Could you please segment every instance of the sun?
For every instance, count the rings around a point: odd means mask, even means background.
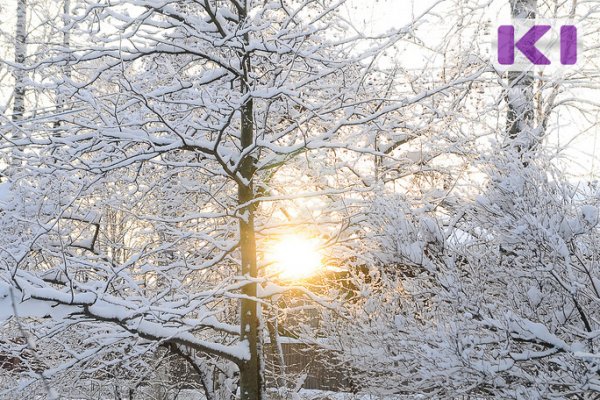
[[[323,255],[319,239],[309,238],[299,234],[290,234],[282,237],[275,241],[267,250],[265,255],[265,259],[269,265],[269,270],[283,279],[290,280],[299,280],[308,278],[318,273],[322,267]]]

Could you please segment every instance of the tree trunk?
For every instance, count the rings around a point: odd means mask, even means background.
[[[242,292],[244,297],[241,301],[241,340],[248,342],[251,358],[240,366],[240,391],[242,400],[260,400],[264,399],[262,332],[258,305],[255,299],[257,294],[257,285],[254,281],[244,286]],[[238,184],[238,204],[245,206],[240,210],[241,214],[239,222],[241,258],[241,272],[244,277],[252,280],[258,277],[254,220],[254,211],[257,205],[249,203],[255,198],[252,180],[255,169],[254,158],[247,154],[241,162],[240,171],[243,181]],[[253,101],[250,97],[243,105],[241,111],[241,146],[244,151],[254,144],[253,109]],[[244,76],[242,85],[244,94],[248,92],[249,73],[251,69],[250,57],[244,54],[243,61]],[[248,41],[247,34],[245,38]]]
[[[27,50],[25,42],[25,38],[27,30],[27,0],[17,0],[17,22],[15,38],[15,62],[22,65],[25,61],[25,55]],[[13,99],[13,107],[12,120],[17,121],[21,120],[25,111],[25,74],[23,70],[18,67],[15,71],[15,95]]]
[[[27,0],[17,0],[15,38],[14,48],[16,65],[13,75],[15,79],[13,97],[12,119],[13,123],[17,123],[23,119],[25,108],[25,72],[22,66],[25,62],[26,54],[26,38]],[[17,168],[21,166],[21,146],[12,146],[8,158],[8,166],[4,171],[0,171],[0,182],[2,182],[2,178],[6,177],[10,180]],[[18,128],[13,130],[10,136],[11,140],[17,140],[22,138],[22,131]]]
[[[508,105],[507,118],[507,134],[510,141],[516,148],[519,153],[530,150],[534,148],[537,140],[534,130],[534,79],[533,72],[529,71],[510,71],[508,74],[508,89],[506,97]],[[537,0],[510,0],[511,12],[512,19],[534,19],[536,15]]]
[[[261,400],[263,391],[262,370],[262,335],[260,331],[260,327],[257,303],[255,299],[257,294],[257,285],[254,281],[243,287],[244,297],[241,301],[241,340],[248,342],[250,353],[250,360],[240,365],[240,387],[242,400]],[[254,227],[254,204],[245,206],[241,211],[242,215],[239,222],[242,274],[245,278],[254,279],[258,276],[256,254],[256,243]],[[254,167],[252,158],[246,156],[240,170],[242,177],[247,180],[247,184],[238,184],[238,198],[239,204],[247,204],[254,199],[253,186],[251,180]],[[252,103],[250,99],[243,109],[242,124],[242,145],[245,149],[252,144],[253,129],[252,124]]]
[[[20,65],[24,64],[26,55],[26,16],[27,0],[18,0],[17,4],[16,21],[15,50],[15,62]],[[24,70],[17,67],[14,74],[15,80],[15,85],[13,103],[12,121],[17,121],[21,120],[25,111],[25,90],[24,79],[25,77]]]
[[[70,0],[64,0],[63,5],[63,44],[64,50],[68,52],[68,59],[63,71],[65,80],[71,78],[71,67],[69,63],[71,58],[70,49],[70,33],[67,28],[69,21],[70,12],[71,4]],[[65,107],[66,99],[65,94],[61,92],[59,87],[56,94],[56,113],[58,117],[54,124],[55,129],[60,126],[63,117],[59,115],[64,111]]]
[[[64,73],[66,77],[70,79],[72,74],[71,71],[71,66],[69,63],[71,60],[70,35],[70,32],[67,27],[70,21],[71,4],[71,0],[64,0],[63,7],[63,42],[64,49],[68,52],[68,58],[67,63],[64,69]]]
[[[262,372],[262,338],[256,301],[257,289],[256,283],[249,283],[243,289],[244,297],[241,301],[241,340],[248,342],[250,353],[250,360],[240,366],[240,387],[242,400],[261,400],[263,391]],[[253,212],[247,206],[243,212],[244,217],[240,219],[240,227],[242,262],[242,273],[244,277],[252,279],[257,277],[256,249]],[[245,203],[251,200],[252,187],[244,187],[239,185],[239,197],[240,203]]]

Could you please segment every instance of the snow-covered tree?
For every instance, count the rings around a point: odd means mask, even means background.
[[[133,370],[135,385],[153,373],[151,356],[165,350],[186,360],[197,373],[208,398],[221,399],[236,396],[238,369],[241,399],[264,399],[263,327],[261,309],[266,298],[289,291],[322,306],[332,306],[328,298],[301,285],[288,284],[277,279],[263,262],[264,243],[286,232],[303,230],[331,244],[348,223],[354,191],[370,188],[359,173],[362,159],[351,154],[383,155],[373,147],[374,130],[391,133],[400,110],[433,95],[435,88],[400,97],[388,89],[395,76],[378,67],[377,59],[412,32],[407,28],[368,37],[355,30],[342,14],[344,1],[140,1],[85,1],[72,5],[72,16],[56,24],[68,35],[23,67],[43,78],[63,70],[58,79],[31,83],[69,98],[70,112],[59,112],[44,119],[24,119],[19,126],[20,139],[4,146],[18,146],[23,162],[2,186],[1,222],[5,229],[0,239],[2,255],[1,299],[8,341],[2,350],[22,364],[15,372],[18,394],[41,383],[55,397],[72,388],[66,384],[75,373],[82,377]],[[8,124],[1,126],[5,136],[17,128]],[[15,337],[26,338],[18,347]]]
[[[366,36],[347,18],[344,0],[100,0],[28,0],[34,25],[25,56],[3,59],[1,87],[27,88],[21,103],[0,125],[0,150],[20,162],[0,161],[4,176],[0,182],[0,393],[6,397],[63,396],[161,398],[184,385],[172,379],[183,365],[194,372],[194,384],[209,399],[265,399],[264,337],[277,349],[280,333],[336,353],[338,362],[352,377],[354,390],[418,397],[579,398],[600,392],[598,376],[598,188],[592,184],[574,185],[560,169],[551,142],[563,122],[550,119],[575,110],[594,127],[597,105],[575,95],[596,88],[596,76],[577,70],[555,77],[532,72],[500,74],[491,67],[481,37],[489,36],[488,1],[454,0],[436,3],[404,28]],[[276,268],[269,252],[289,235],[309,237],[326,257],[327,271],[310,278],[292,278]],[[504,1],[513,15],[585,18],[586,36],[594,37],[595,5],[515,0]],[[284,367],[278,366],[278,384],[285,387]],[[308,263],[308,254],[293,254]],[[583,54],[591,60],[595,48]]]
[[[571,109],[584,115],[598,107],[577,96],[581,87],[592,87],[595,78],[583,70],[550,76],[529,72],[501,74],[489,70],[460,97],[469,106],[458,108],[460,101],[439,107],[446,113],[454,113],[448,126],[467,130],[467,136],[493,139],[485,145],[482,141],[457,142],[453,153],[466,155],[470,160],[463,176],[455,175],[448,191],[438,182],[436,195],[423,196],[422,190],[400,194],[382,190],[368,212],[361,240],[355,243],[355,251],[363,255],[367,269],[350,277],[353,288],[345,313],[325,313],[323,331],[328,348],[336,350],[360,389],[370,393],[393,393],[409,398],[453,398],[463,396],[513,398],[594,398],[598,396],[598,267],[596,261],[598,229],[598,185],[579,181],[560,169],[561,163],[553,144],[558,128],[551,122]],[[596,9],[544,2],[536,10],[545,17],[584,17],[582,30],[593,36],[598,32],[590,25]],[[445,67],[451,71],[486,59],[467,50],[446,61]],[[481,23],[475,13],[454,26],[474,42]],[[513,14],[536,11],[534,1],[507,1]],[[587,49],[581,58],[594,58],[593,49]],[[571,121],[558,119],[559,127]],[[596,121],[592,120],[588,129],[595,129]],[[477,1],[468,9],[477,10]]]

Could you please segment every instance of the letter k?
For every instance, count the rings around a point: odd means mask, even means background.
[[[514,48],[517,47],[534,65],[549,65],[551,62],[546,56],[535,47],[535,43],[547,32],[552,28],[548,25],[535,25],[515,43],[514,40],[514,26],[508,25],[503,25],[498,28],[498,63],[505,65],[509,65],[514,64],[514,57],[515,59]]]

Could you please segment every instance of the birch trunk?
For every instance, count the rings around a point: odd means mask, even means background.
[[[67,53],[69,58],[63,72],[64,74],[64,79],[66,80],[71,78],[71,66],[69,65],[70,59],[70,33],[68,29],[70,11],[71,5],[70,7],[71,1],[69,0],[64,0],[63,5],[63,16],[62,20],[63,24],[63,45],[64,49]],[[60,114],[64,111],[65,107],[66,99],[65,95],[61,92],[59,87],[56,94],[56,111],[58,118],[54,124],[55,127],[59,127],[61,122],[61,118]]]
[[[26,30],[27,0],[17,0],[15,47],[15,62],[20,65],[24,64],[26,55]],[[13,103],[12,120],[17,121],[21,120],[25,111],[25,86],[24,82],[25,78],[25,74],[23,69],[17,67],[14,74],[15,80],[15,85]]]

